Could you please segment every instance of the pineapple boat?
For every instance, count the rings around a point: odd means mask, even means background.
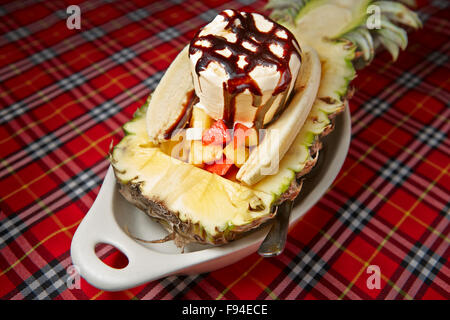
[[[302,177],[312,169],[318,158],[322,137],[332,131],[334,117],[343,110],[349,95],[349,83],[355,76],[355,65],[363,66],[372,60],[376,47],[379,43],[389,50],[395,61],[399,51],[407,46],[407,32],[396,24],[417,28],[421,26],[417,15],[399,2],[385,1],[335,0],[313,0],[309,1],[273,0],[266,7],[273,10],[271,18],[255,13],[226,10],[197,32],[191,43],[182,50],[171,64],[152,95],[124,127],[125,137],[112,149],[110,157],[121,194],[130,202],[159,222],[170,234],[160,241],[173,240],[177,246],[182,247],[191,242],[218,245],[234,240],[276,216],[276,206],[288,199],[294,199],[300,191]],[[368,11],[373,4],[379,11],[379,29],[367,30]]]

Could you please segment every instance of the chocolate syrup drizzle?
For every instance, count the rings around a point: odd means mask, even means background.
[[[182,104],[183,108],[181,113],[179,115],[175,122],[164,132],[164,138],[165,140],[169,140],[178,129],[181,129],[186,126],[187,122],[190,120],[192,112],[193,106],[194,104],[198,102],[198,98],[195,94],[195,91],[192,89],[186,93],[186,101]]]
[[[236,42],[229,42],[226,38],[212,34],[200,36],[201,28],[190,43],[189,54],[192,55],[201,50],[202,55],[196,63],[195,70],[198,75],[207,68],[210,62],[215,61],[221,64],[229,75],[229,79],[223,83],[224,107],[223,119],[231,128],[234,124],[236,96],[248,89],[252,96],[252,105],[258,109],[254,120],[256,128],[262,128],[265,115],[270,108],[278,94],[283,93],[280,105],[283,110],[287,97],[288,89],[292,79],[289,63],[291,55],[296,54],[301,61],[300,47],[295,38],[286,28],[267,18],[274,25],[269,32],[262,32],[257,27],[252,13],[242,13],[235,10],[230,10],[234,13],[230,15],[225,11],[221,13],[227,23],[226,28],[236,35]],[[262,106],[262,93],[257,83],[249,74],[255,67],[262,66],[275,67],[280,74],[280,78],[270,98]],[[276,44],[282,47],[284,52],[281,58],[274,54],[269,48],[271,44]],[[244,56],[247,63],[242,69],[238,66],[239,56]],[[228,58],[216,52],[227,48],[232,53]],[[243,46],[243,42],[248,42],[254,47],[255,51],[249,50]],[[199,40],[205,40],[212,44],[208,47],[203,46]],[[286,38],[281,38],[275,34],[280,31],[284,31]],[[277,109],[277,114],[282,111]]]

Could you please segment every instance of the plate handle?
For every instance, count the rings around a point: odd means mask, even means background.
[[[113,170],[110,166],[98,195],[93,205],[77,229],[72,240],[71,249],[71,256],[73,264],[85,280],[99,289],[110,291],[122,290],[140,285],[153,279],[174,274],[177,270],[181,258],[177,255],[173,255],[156,252],[139,245],[125,233],[117,223],[112,212],[113,208],[113,198],[115,191],[115,180]],[[128,263],[126,267],[119,269],[107,265],[95,254],[95,246],[101,243],[105,243],[113,246],[128,257]],[[150,261],[151,266],[147,265]]]

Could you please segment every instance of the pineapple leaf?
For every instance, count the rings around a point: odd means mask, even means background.
[[[270,16],[273,19],[277,21],[292,23],[300,10],[302,9],[309,0],[269,0],[264,9],[267,10],[273,10]]]
[[[399,53],[399,46],[393,41],[387,38],[383,37],[378,37],[379,40],[382,45],[388,50],[391,55],[393,59],[393,61],[396,61],[398,57]]]
[[[405,50],[408,43],[407,34],[405,30],[397,25],[398,24],[410,27],[416,29],[422,27],[422,23],[417,14],[408,8],[407,6],[415,7],[415,0],[404,0],[390,1],[386,0],[372,1],[368,0],[359,10],[354,11],[353,21],[357,21],[357,24],[350,25],[342,30],[342,33],[331,37],[335,40],[344,39],[353,43],[356,47],[357,52],[356,57],[362,56],[362,59],[358,59],[360,65],[364,66],[370,63],[374,57],[376,46],[380,44],[388,50],[392,56],[394,61],[397,59],[400,49]],[[336,1],[330,0],[270,0],[265,8],[273,10],[271,16],[272,18],[281,23],[295,24],[301,16],[307,14],[309,9],[318,6],[334,3]],[[365,9],[370,5],[374,5],[379,7],[381,12],[381,29],[367,30],[367,22],[368,15]],[[355,0],[354,6],[361,6],[363,2],[359,2]],[[345,6],[351,8],[350,3]],[[374,42],[374,37],[378,40]]]
[[[374,48],[373,39],[368,30],[361,27],[353,31],[345,34],[341,37],[350,41],[354,44],[362,51],[365,62],[370,63],[374,56]]]
[[[384,28],[381,29],[376,31],[376,32],[379,36],[380,37],[385,38],[393,42],[399,47],[403,50],[406,48],[407,44],[407,37],[406,39],[401,37],[398,33],[396,33],[389,29],[382,29]]]
[[[419,18],[417,14],[409,9],[401,3],[389,1],[377,1],[372,4],[379,6],[382,14],[388,17],[391,21],[405,25],[416,29],[422,27],[422,23]]]
[[[381,29],[378,31],[384,31],[387,35],[391,35],[390,40],[394,41],[402,50],[405,50],[408,42],[407,35],[406,31],[403,29],[390,22],[387,18],[383,17],[381,19]]]
[[[410,7],[416,7],[416,5],[417,5],[415,0],[395,0],[397,1],[404,4],[405,5],[409,6]]]

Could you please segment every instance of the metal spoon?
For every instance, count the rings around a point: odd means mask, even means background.
[[[272,257],[281,254],[284,249],[286,241],[288,229],[289,222],[289,218],[292,210],[294,201],[290,200],[285,200],[277,209],[277,213],[275,218],[271,229],[264,240],[260,246],[258,250],[258,254],[264,257]]]
[[[281,254],[284,249],[286,241],[289,224],[289,218],[293,207],[294,201],[290,200],[286,200],[281,205],[277,207],[277,213],[273,223],[272,227],[264,240],[259,247],[258,252],[262,257],[273,257]],[[305,177],[308,177],[308,181],[313,180],[320,171],[326,157],[328,136],[325,136],[322,140],[323,145],[321,151],[321,155],[313,168]]]

